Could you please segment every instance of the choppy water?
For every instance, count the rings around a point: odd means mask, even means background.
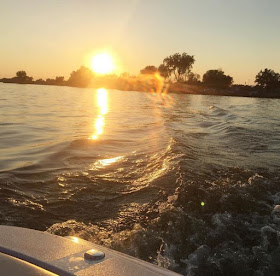
[[[33,228],[61,235],[75,235],[110,247],[187,275],[280,275],[280,205],[280,150],[280,100],[189,95],[173,95],[161,96],[148,93],[111,90],[82,89],[65,87],[7,84],[0,84],[0,223]]]

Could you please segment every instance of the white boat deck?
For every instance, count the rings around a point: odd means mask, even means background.
[[[52,273],[60,275],[85,275],[106,276],[110,275],[119,276],[126,276],[130,275],[137,276],[154,276],[163,275],[174,276],[179,274],[173,272],[129,256],[86,241],[75,237],[62,237],[35,230],[9,226],[0,226],[0,275],[53,275]]]

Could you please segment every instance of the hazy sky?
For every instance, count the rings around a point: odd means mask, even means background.
[[[257,72],[266,67],[280,71],[280,0],[179,0],[87,0],[49,0],[45,1],[37,0],[2,0],[0,8],[0,31],[1,35],[0,52],[0,77],[11,77],[19,70],[26,70],[28,74],[36,78],[54,77],[58,75],[64,75],[67,79],[71,72],[88,63],[89,57],[100,50],[107,49],[114,53],[122,70],[135,74],[146,65],[153,65],[158,66],[166,56],[178,52],[185,52],[195,56],[196,61],[193,71],[202,75],[209,69],[222,68],[226,74],[232,75],[236,83],[253,82]]]

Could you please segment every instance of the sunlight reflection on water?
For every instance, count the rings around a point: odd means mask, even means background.
[[[118,156],[116,157],[107,159],[103,159],[99,160],[93,164],[90,168],[90,170],[100,169],[100,168],[110,165],[119,161],[125,157],[123,156]]]
[[[103,133],[104,129],[105,121],[105,116],[108,112],[108,105],[107,94],[107,90],[103,88],[99,88],[97,91],[97,97],[98,113],[99,113],[95,121],[94,127],[95,125],[95,131],[93,135],[88,139],[91,139],[95,140]]]

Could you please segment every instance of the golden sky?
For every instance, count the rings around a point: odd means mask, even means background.
[[[82,65],[89,65],[92,55],[105,50],[114,56],[118,69],[118,73],[127,71],[132,74],[138,74],[140,69],[148,65],[158,66],[166,56],[179,52],[185,52],[195,56],[196,61],[193,70],[202,76],[206,70],[220,68],[233,77],[236,83],[242,83],[246,82],[252,84],[258,71],[266,67],[280,71],[280,39],[279,35],[280,19],[279,13],[280,7],[280,1],[276,0],[263,1],[259,0],[238,0],[234,1],[218,0],[200,0],[196,1],[184,0],[122,0],[118,1],[110,0],[99,1],[73,0],[64,1],[52,0],[45,1],[31,0],[11,0],[1,3],[0,18],[1,43],[0,48],[0,77],[13,77],[18,70],[26,70],[29,75],[35,78],[44,78],[62,75],[68,78],[71,72],[78,69]]]

